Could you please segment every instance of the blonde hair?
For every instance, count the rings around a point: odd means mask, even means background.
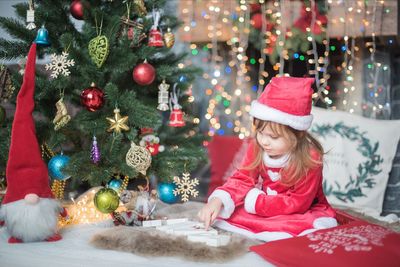
[[[308,170],[316,167],[322,164],[322,157],[324,153],[322,145],[310,134],[306,131],[297,130],[285,125],[270,121],[266,121],[254,118],[253,122],[254,130],[254,138],[258,144],[254,146],[255,161],[246,166],[241,167],[246,170],[253,170],[259,168],[265,168],[262,157],[263,151],[255,136],[258,131],[263,131],[265,127],[269,126],[273,133],[286,139],[291,145],[289,153],[290,153],[290,158],[288,163],[285,167],[281,169],[281,183],[288,186],[292,186],[307,174]],[[318,155],[318,157],[312,156],[312,151]]]

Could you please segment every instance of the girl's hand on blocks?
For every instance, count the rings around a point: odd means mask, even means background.
[[[213,198],[199,211],[198,216],[199,220],[204,223],[206,231],[209,227],[214,221],[217,217],[223,205],[222,201],[218,198]]]

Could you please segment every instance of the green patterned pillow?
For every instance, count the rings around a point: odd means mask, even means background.
[[[324,191],[330,203],[336,206],[341,206],[376,217],[381,214],[385,191],[400,135],[400,121],[388,121],[368,119],[340,111],[332,111],[314,107],[312,112],[314,119],[310,132],[321,142],[326,153],[324,157],[324,178],[323,183]]]

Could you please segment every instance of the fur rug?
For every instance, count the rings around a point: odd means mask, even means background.
[[[206,262],[225,262],[241,256],[246,253],[250,245],[260,244],[260,242],[248,239],[235,234],[225,232],[223,233],[231,235],[231,240],[228,245],[220,247],[211,247],[201,243],[190,242],[186,238],[167,234],[163,232],[155,230],[154,228],[149,228],[122,226],[118,226],[96,234],[92,237],[91,244],[98,248],[130,252],[138,255],[151,257],[158,256],[174,256],[183,258],[186,260]],[[192,220],[196,218],[197,213],[204,204],[196,202],[188,202],[190,203],[169,205],[158,203],[157,215],[161,217],[166,216],[171,219],[174,218],[188,218]]]

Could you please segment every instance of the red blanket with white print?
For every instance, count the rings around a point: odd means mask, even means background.
[[[289,266],[293,267],[308,266],[314,266],[335,267],[339,266],[364,267],[373,266],[400,267],[400,234],[378,225],[372,224],[362,221],[353,221],[337,227],[317,231],[304,236],[270,242],[260,245],[250,247],[250,249],[260,255],[269,262],[279,266]]]

